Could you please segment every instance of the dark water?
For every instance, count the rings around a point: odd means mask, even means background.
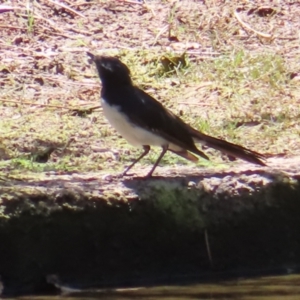
[[[62,287],[62,291],[68,294],[56,296],[30,296],[14,298],[5,298],[8,300],[72,300],[93,300],[97,299],[118,300],[140,299],[145,300],[192,300],[196,299],[207,300],[223,300],[227,299],[250,300],[300,300],[300,274],[293,275],[257,277],[252,279],[238,279],[222,281],[215,283],[196,284],[180,286],[166,286],[129,289],[103,290],[92,290],[84,291],[74,290]]]

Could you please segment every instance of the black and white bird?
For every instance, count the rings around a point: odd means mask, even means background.
[[[230,155],[258,165],[265,166],[263,155],[239,145],[234,144],[221,139],[215,138],[198,131],[187,124],[184,121],[167,109],[159,102],[144,91],[133,85],[128,67],[117,58],[105,56],[98,56],[88,52],[88,56],[95,62],[102,85],[101,98],[104,115],[112,126],[133,146],[142,147],[144,151],[133,163],[126,168],[122,175],[124,175],[141,159],[150,152],[150,146],[160,146],[162,151],[152,168],[146,177],[151,177],[155,169],[166,152],[170,151],[187,159],[194,162],[198,160],[197,155],[206,159],[210,159],[196,147],[195,142],[199,142],[203,145],[210,147]]]

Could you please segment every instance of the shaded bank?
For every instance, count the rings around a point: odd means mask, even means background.
[[[123,180],[100,180],[91,175],[45,175],[45,179],[33,180],[32,178],[22,182],[6,182],[1,188],[0,253],[0,273],[4,286],[4,294],[19,293],[46,292],[51,290],[53,286],[47,283],[46,277],[56,274],[62,282],[75,286],[85,287],[92,286],[131,286],[171,281],[185,274],[213,276],[215,272],[249,271],[257,269],[288,268],[299,264],[300,256],[300,187],[296,178],[256,170],[226,173],[207,172],[201,175],[189,174],[183,177],[176,175],[148,180],[130,178]]]

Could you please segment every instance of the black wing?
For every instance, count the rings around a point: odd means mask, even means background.
[[[112,104],[119,106],[122,112],[127,115],[130,121],[134,124],[158,135],[162,137],[171,143],[205,158],[209,158],[195,146],[193,138],[188,129],[188,125],[184,123],[181,119],[165,108],[161,103],[139,88],[132,86],[123,86],[112,90],[103,90],[102,97],[106,99],[114,99],[115,103]]]

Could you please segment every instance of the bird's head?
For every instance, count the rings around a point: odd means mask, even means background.
[[[92,53],[88,52],[87,51],[88,56],[95,62],[98,72],[98,73],[103,85],[118,84],[131,84],[130,71],[127,66],[123,63],[117,58],[116,57],[102,56],[93,55]]]

